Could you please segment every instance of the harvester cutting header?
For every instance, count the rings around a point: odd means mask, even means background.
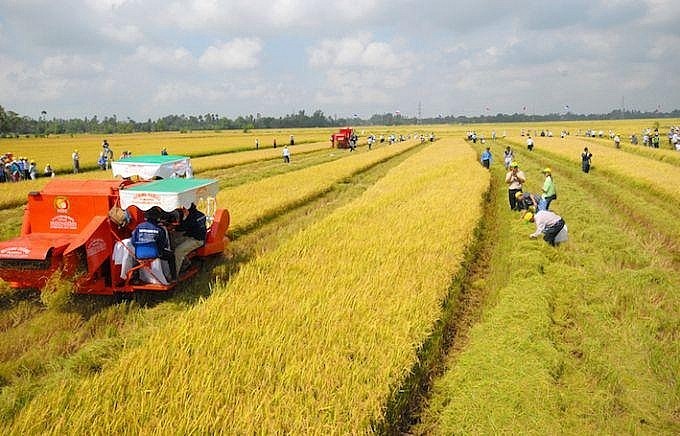
[[[75,284],[75,292],[89,294],[108,294],[133,292],[137,290],[167,291],[198,272],[198,267],[189,260],[222,253],[228,242],[226,235],[229,223],[228,211],[216,208],[217,180],[192,178],[190,158],[182,156],[140,156],[113,162],[113,174],[123,178],[114,180],[52,180],[39,192],[30,192],[25,210],[20,236],[0,243],[0,277],[15,288],[41,288],[53,273],[61,270],[62,276],[73,277]],[[168,246],[156,251],[142,250],[149,241],[135,237],[148,235],[154,226],[162,233]],[[193,233],[186,223],[193,219],[203,227],[202,238],[185,245],[186,233]],[[184,258],[189,259],[184,269],[181,263]],[[182,256],[174,257],[186,246]]]

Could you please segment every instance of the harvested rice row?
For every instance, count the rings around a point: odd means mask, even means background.
[[[374,423],[384,420],[387,399],[398,389],[416,363],[418,349],[431,334],[454,275],[459,268],[482,209],[480,200],[489,183],[489,174],[476,163],[476,153],[458,140],[438,141],[402,163],[356,200],[291,238],[278,249],[243,267],[235,279],[160,331],[144,346],[131,350],[114,365],[82,383],[68,384],[46,392],[30,402],[9,428],[14,433],[56,432],[69,433],[99,431],[109,433],[210,433],[225,431],[236,433],[351,434],[370,432]]]
[[[509,229],[497,243],[497,250],[485,283],[500,285],[490,290],[494,303],[485,311],[481,322],[471,329],[469,345],[449,362],[450,371],[435,383],[434,395],[423,419],[424,425],[412,432],[420,434],[677,434],[677,375],[680,370],[680,351],[677,340],[680,327],[678,322],[680,274],[659,255],[654,239],[637,233],[638,228],[628,228],[619,205],[606,202],[601,193],[584,189],[580,179],[597,175],[591,174],[560,179],[566,199],[553,203],[569,227],[569,242],[556,248],[527,237],[534,229],[506,210],[505,192],[499,193],[503,219],[509,221]],[[540,169],[537,164],[524,163],[524,168],[536,172]]]

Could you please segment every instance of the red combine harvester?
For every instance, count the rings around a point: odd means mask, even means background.
[[[53,273],[61,269],[62,277],[73,277],[76,293],[109,295],[117,293],[127,293],[139,290],[168,291],[198,272],[198,266],[193,263],[187,270],[177,274],[167,274],[170,269],[167,261],[159,259],[137,259],[130,238],[135,227],[144,220],[144,211],[157,207],[171,215],[181,208],[189,208],[192,203],[207,215],[208,230],[205,244],[189,254],[188,258],[200,259],[223,252],[228,242],[226,235],[229,223],[229,213],[223,209],[216,209],[217,181],[208,179],[180,178],[191,173],[189,158],[181,156],[141,156],[112,163],[114,174],[122,176],[123,180],[52,180],[40,191],[29,194],[20,236],[0,243],[0,277],[15,288],[42,288]],[[169,222],[165,225],[171,235],[175,224]]]
[[[339,132],[331,134],[331,138],[332,146],[336,148],[340,148],[345,149],[350,147],[350,141],[355,132],[353,128],[347,127],[339,130]]]

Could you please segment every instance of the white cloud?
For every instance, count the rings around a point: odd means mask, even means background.
[[[137,43],[143,40],[143,34],[137,26],[129,24],[121,25],[106,24],[100,30],[101,34],[111,40],[126,44],[132,44]]]
[[[409,52],[396,50],[388,43],[370,40],[370,35],[360,35],[360,36],[337,39],[327,39],[308,49],[309,62],[311,66],[323,69],[334,67],[366,67],[382,69],[402,68],[408,66],[409,61],[412,57]]]
[[[208,47],[199,59],[199,65],[205,69],[218,70],[250,69],[258,65],[259,61],[259,55],[262,49],[262,44],[260,40],[256,38],[237,38],[227,42]]]
[[[49,75],[38,69],[33,68],[29,65],[19,60],[5,57],[0,54],[0,65],[4,66],[0,70],[0,100],[4,101],[8,100],[11,101],[18,100],[31,102],[33,104],[42,104],[47,101],[55,100],[64,95],[64,91],[68,81],[67,79],[53,75]],[[55,59],[55,66],[59,65],[61,61]],[[14,109],[9,106],[8,109]]]
[[[78,55],[58,55],[48,57],[44,59],[41,65],[41,70],[45,75],[50,76],[75,77],[85,77],[99,74],[105,71],[104,65],[100,62],[96,61],[92,61]]]
[[[130,59],[134,63],[141,63],[157,67],[167,70],[181,70],[189,68],[195,65],[195,60],[189,51],[182,47],[172,48],[145,46],[139,46]]]
[[[89,7],[98,12],[103,13],[110,12],[122,6],[130,0],[86,0],[85,2]]]

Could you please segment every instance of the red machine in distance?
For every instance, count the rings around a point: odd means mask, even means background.
[[[331,136],[332,147],[336,148],[345,149],[350,147],[350,141],[352,137],[355,133],[353,128],[350,127],[340,128],[339,132],[333,133]]]
[[[0,277],[15,288],[42,288],[53,273],[61,269],[62,277],[74,278],[75,293],[109,295],[117,293],[127,293],[139,290],[168,291],[198,272],[198,267],[194,265],[184,272],[174,277],[145,281],[139,279],[140,272],[151,267],[151,262],[137,261],[128,239],[137,225],[144,220],[144,211],[152,207],[159,207],[167,212],[195,204],[209,216],[209,225],[205,245],[190,253],[188,257],[201,258],[222,253],[228,243],[226,235],[229,224],[229,213],[223,209],[216,209],[214,199],[218,190],[217,180],[172,178],[157,181],[53,179],[39,192],[30,192],[25,210],[20,236],[0,243]],[[175,163],[167,156],[159,156],[158,169],[167,172]],[[123,224],[116,222],[111,211],[121,212],[126,211]],[[129,268],[119,261],[121,256],[130,262]],[[156,277],[151,270],[146,276]],[[140,164],[131,160],[130,165]],[[147,164],[145,171],[150,171]]]

